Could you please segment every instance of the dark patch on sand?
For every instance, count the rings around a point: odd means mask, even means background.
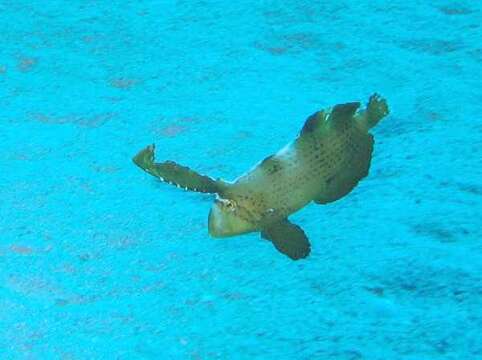
[[[118,79],[114,79],[110,80],[110,85],[115,88],[122,89],[129,89],[138,84],[140,81],[136,79],[126,78],[116,78]]]
[[[106,113],[89,116],[75,115],[67,115],[61,116],[49,114],[39,113],[30,114],[30,118],[35,121],[45,124],[54,124],[58,125],[67,124],[71,124],[76,125],[81,127],[92,128],[96,128],[102,126],[110,120],[115,117],[115,113]]]
[[[295,54],[307,51],[313,51],[325,46],[322,42],[321,35],[311,32],[298,32],[290,34],[278,35],[268,40],[258,41],[254,42],[253,46],[258,49],[267,52],[272,55],[276,56],[288,54]]]
[[[411,297],[423,298],[427,301],[445,301],[450,300],[458,303],[470,301],[481,303],[482,295],[482,278],[479,276],[474,276],[460,269],[446,268],[442,268],[428,265],[413,261],[404,261],[400,264],[393,264],[382,273],[385,275],[376,276],[374,280],[385,288],[386,292],[398,297],[408,296]]]
[[[467,15],[472,13],[474,12],[470,9],[466,7],[455,4],[451,5],[442,6],[438,7],[438,10],[443,13],[443,14],[452,16],[457,15]]]
[[[36,58],[30,57],[20,57],[17,62],[17,69],[22,72],[29,72],[38,64],[38,60]]]
[[[400,43],[400,47],[405,49],[423,53],[438,56],[447,54],[455,52],[465,48],[463,41],[451,40],[427,39],[415,39],[413,40],[405,40]]]
[[[461,224],[457,224],[429,222],[425,222],[412,225],[412,229],[417,235],[429,237],[441,243],[452,243],[463,240],[471,235],[471,231],[465,226],[461,226]]]

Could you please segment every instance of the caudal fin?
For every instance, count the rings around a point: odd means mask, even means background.
[[[379,95],[375,93],[369,99],[366,109],[361,115],[359,120],[362,126],[368,130],[375,126],[382,118],[389,114],[389,109],[386,100]]]

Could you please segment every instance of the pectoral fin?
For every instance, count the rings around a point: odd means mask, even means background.
[[[155,146],[151,145],[141,151],[133,158],[133,162],[142,169],[148,173],[158,178],[163,181],[184,189],[204,193],[216,193],[221,191],[222,187],[222,181],[217,181],[207,176],[201,175],[187,167],[182,166],[172,161],[167,161],[160,163],[154,163],[154,154]]]
[[[368,175],[373,151],[373,136],[369,134],[356,142],[357,151],[351,153],[350,161],[348,161],[344,168],[327,179],[320,193],[314,201],[319,204],[326,204],[337,200],[347,195],[355,188],[359,181]]]
[[[287,219],[286,219],[271,225],[267,228],[262,230],[261,235],[263,238],[271,241],[277,250],[294,260],[296,260],[307,257],[310,252],[310,243],[303,230],[298,226],[292,223]]]

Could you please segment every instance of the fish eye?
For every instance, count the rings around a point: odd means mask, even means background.
[[[221,201],[224,207],[229,210],[232,211],[234,211],[236,208],[236,203],[234,201],[227,199],[222,199]]]

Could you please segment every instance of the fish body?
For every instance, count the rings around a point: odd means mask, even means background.
[[[134,157],[134,162],[150,174],[158,177],[162,180],[189,190],[217,194],[207,220],[210,235],[214,237],[227,237],[252,232],[260,232],[263,238],[270,240],[278,250],[293,259],[305,258],[310,252],[310,244],[303,230],[288,220],[288,216],[301,209],[312,201],[318,204],[326,204],[337,200],[348,194],[362,178],[368,175],[373,149],[373,137],[368,131],[382,118],[388,114],[388,107],[385,100],[374,94],[369,101],[365,110],[361,110],[358,102],[341,104],[316,112],[308,118],[296,138],[276,153],[265,158],[244,174],[231,182],[213,179],[170,161],[162,163],[154,163],[154,146],[148,147]]]

